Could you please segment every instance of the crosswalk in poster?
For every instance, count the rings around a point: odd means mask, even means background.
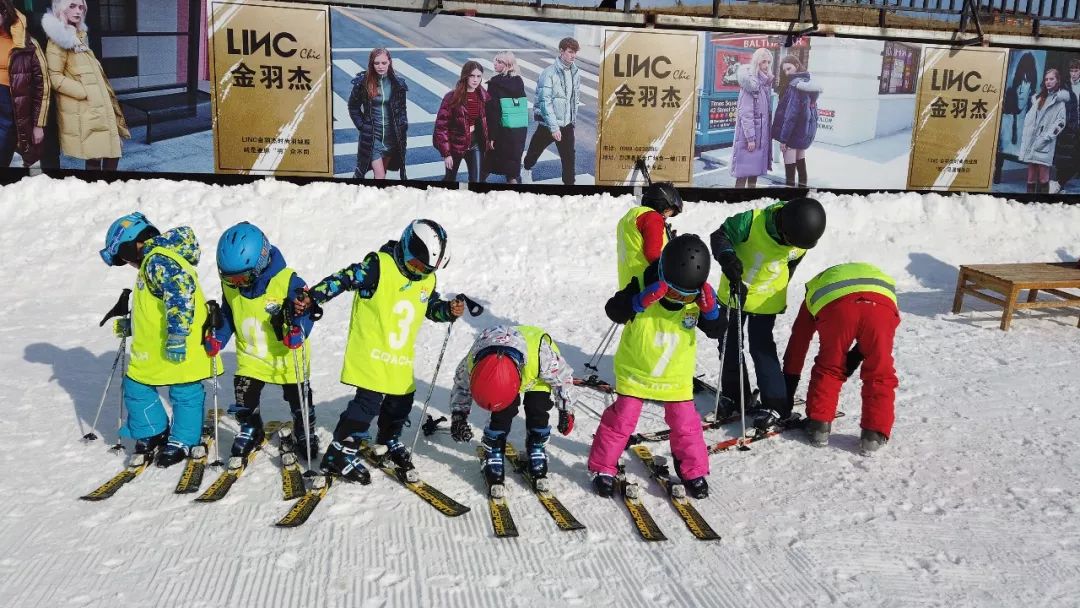
[[[327,6],[226,0],[212,0],[210,6],[211,69],[215,170],[219,173],[318,176],[332,176],[333,168],[330,147],[332,128],[330,65],[329,10]]]
[[[694,154],[694,133],[698,86],[699,34],[691,33],[606,29],[604,39],[600,89],[601,97],[599,137],[597,144],[597,183],[603,185],[620,185],[641,183],[641,176],[636,176],[635,163],[639,158],[644,160],[653,181],[670,181],[680,185],[691,185]]]

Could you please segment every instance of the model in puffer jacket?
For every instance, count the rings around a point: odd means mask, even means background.
[[[772,138],[780,142],[785,168],[785,184],[790,187],[806,187],[808,181],[805,155],[815,138],[818,125],[818,114],[817,101],[822,89],[819,84],[811,79],[810,73],[806,71],[801,61],[795,55],[787,55],[781,61],[781,70],[787,81],[782,87],[772,126]],[[799,176],[796,184],[796,172]]]
[[[1021,144],[1018,160],[1028,164],[1027,183],[1027,191],[1035,193],[1048,193],[1049,189],[1050,168],[1054,163],[1055,145],[1057,137],[1066,126],[1067,112],[1066,106],[1069,100],[1069,94],[1061,88],[1061,80],[1057,69],[1051,68],[1046,71],[1042,90],[1035,99],[1025,118]]]

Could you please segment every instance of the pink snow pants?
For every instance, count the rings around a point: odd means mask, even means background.
[[[616,475],[618,459],[626,448],[628,439],[635,429],[643,406],[643,399],[619,394],[612,405],[604,411],[590,450],[588,465],[590,471],[612,475]],[[670,442],[672,453],[679,462],[681,478],[688,480],[707,475],[709,471],[709,463],[700,416],[697,412],[693,401],[664,402],[666,424],[671,428]]]

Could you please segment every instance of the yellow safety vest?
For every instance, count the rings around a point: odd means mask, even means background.
[[[767,232],[764,210],[754,210],[749,238],[743,242],[734,244],[735,253],[744,266],[743,279],[748,285],[747,297],[743,308],[745,312],[761,314],[780,314],[786,309],[787,289],[790,277],[788,263],[805,255],[806,250],[776,242]],[[730,284],[726,276],[722,274],[717,296],[725,306],[734,307],[730,292]]]
[[[525,338],[527,352],[523,354],[525,363],[521,373],[521,392],[535,391],[540,392],[551,392],[551,386],[539,378],[540,364],[540,349],[545,338],[550,345],[553,352],[559,354],[558,347],[546,332],[538,327],[530,326],[517,326],[516,328]]]
[[[371,298],[354,297],[347,344],[341,378],[343,383],[390,395],[404,395],[415,391],[414,368],[415,344],[417,332],[425,317],[429,299],[434,292],[436,282],[434,274],[428,275],[417,281],[411,281],[401,273],[391,255],[379,251],[380,274],[378,286]]]
[[[160,386],[189,383],[211,377],[211,362],[202,345],[201,331],[207,317],[206,301],[198,281],[196,269],[180,255],[166,248],[155,248],[143,259],[137,276],[133,298],[131,359],[127,373],[128,377],[145,385]],[[161,255],[178,263],[183,271],[191,276],[195,284],[195,292],[193,296],[194,320],[186,340],[186,356],[184,361],[178,363],[166,359],[164,350],[168,335],[165,304],[163,300],[150,293],[145,272],[148,261],[155,255]],[[219,357],[216,370],[220,373],[222,369]]]
[[[617,240],[618,254],[617,267],[619,284],[617,288],[621,289],[627,285],[633,277],[638,277],[640,284],[641,278],[649,263],[644,254],[644,239],[637,227],[637,221],[639,217],[653,210],[644,206],[638,206],[629,210],[619,221],[617,225]],[[667,234],[665,229],[662,245],[667,245]]]
[[[293,352],[279,340],[271,323],[271,314],[266,310],[267,304],[288,305],[290,281],[295,272],[292,268],[285,268],[276,274],[270,281],[264,294],[255,298],[244,297],[238,289],[223,283],[223,296],[230,306],[234,328],[237,359],[236,375],[249,377],[273,384],[290,384],[298,382],[294,362]],[[295,361],[301,361],[303,378],[310,376],[310,341],[297,354]]]
[[[696,330],[699,313],[697,304],[688,304],[678,311],[669,311],[658,301],[625,325],[614,360],[617,393],[650,400],[670,402],[691,400],[693,396],[693,378],[696,354]]]
[[[806,285],[806,304],[810,314],[816,317],[820,310],[830,303],[844,296],[858,292],[872,292],[886,296],[896,303],[895,280],[875,265],[861,262],[854,262],[833,266],[823,271],[811,279]]]

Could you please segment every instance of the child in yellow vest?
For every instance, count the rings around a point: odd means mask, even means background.
[[[618,284],[620,288],[628,284],[631,278],[640,276],[649,265],[658,260],[663,248],[671,237],[671,231],[665,219],[674,217],[683,211],[683,202],[676,188],[669,182],[651,183],[642,194],[641,204],[630,209],[617,223],[617,258]]]
[[[647,268],[643,275],[644,289],[636,276],[607,302],[605,309],[611,321],[625,324],[614,360],[616,400],[603,414],[590,451],[588,469],[595,474],[593,483],[598,495],[613,495],[618,460],[636,426],[644,401],[657,402],[664,407],[666,421],[672,430],[670,440],[676,471],[685,483],[688,493],[697,498],[707,497],[709,464],[700,417],[693,402],[693,382],[696,354],[696,328],[715,339],[723,330],[714,291],[707,282],[710,263],[709,249],[695,234],[674,237],[665,247],[659,260]]]
[[[786,309],[787,290],[791,275],[809,248],[813,248],[824,232],[826,221],[825,211],[818,201],[808,198],[799,198],[730,216],[710,237],[713,254],[723,270],[719,290],[722,318],[731,319],[736,297],[740,300],[747,329],[749,354],[753,361],[763,410],[781,413],[782,418],[790,417],[790,408],[786,406],[786,387],[773,334],[776,317]],[[746,368],[739,366],[739,344],[742,327],[729,322],[738,331],[728,331],[720,339],[726,341],[726,346],[721,345],[725,356],[721,373],[721,400],[720,417],[728,417],[739,412],[739,374],[744,376],[743,386],[749,391]],[[748,392],[741,397],[750,403]]]
[[[314,431],[314,415],[309,387],[307,397],[309,433],[305,433],[303,406],[295,365],[301,365],[299,383],[310,376],[309,349],[302,349],[302,357],[293,358],[292,349],[300,349],[314,322],[308,314],[293,317],[288,331],[284,331],[283,305],[291,302],[298,289],[301,293],[306,285],[293,269],[287,267],[283,256],[259,228],[246,221],[226,229],[219,240],[217,250],[217,263],[223,291],[222,315],[223,327],[206,336],[204,347],[212,357],[236,334],[237,369],[234,378],[235,403],[229,410],[241,425],[230,452],[234,456],[245,457],[263,442],[265,436],[260,408],[261,393],[266,383],[280,385],[291,410],[297,454],[306,454],[309,448],[313,458],[319,451],[319,443]]]
[[[184,226],[161,233],[141,213],[135,212],[117,219],[109,228],[101,258],[110,266],[131,266],[138,269],[130,321],[118,319],[114,327],[118,334],[132,336],[131,359],[123,384],[124,402],[128,417],[120,435],[136,439],[136,453],[150,459],[156,455],[158,467],[168,467],[186,458],[200,440],[205,396],[202,380],[211,376],[211,360],[201,347],[201,332],[207,316],[206,301],[198,281],[196,267],[200,257],[199,245],[191,228]],[[157,391],[158,387],[167,387],[173,412],[171,430],[168,416]]]
[[[334,431],[333,440],[320,465],[323,470],[353,481],[369,483],[370,477],[359,453],[362,444],[370,441],[369,425],[378,416],[378,429],[375,442],[386,446],[389,459],[401,469],[413,469],[408,448],[398,440],[413,405],[415,389],[413,361],[416,335],[424,318],[437,322],[449,322],[464,314],[463,301],[441,299],[436,290],[435,272],[448,261],[446,233],[437,222],[421,218],[408,224],[399,241],[389,241],[377,252],[368,253],[364,260],[325,278],[297,301],[297,310],[303,312],[311,301],[322,304],[347,291],[355,292],[341,378],[342,382],[356,387],[355,397],[349,402]]]

